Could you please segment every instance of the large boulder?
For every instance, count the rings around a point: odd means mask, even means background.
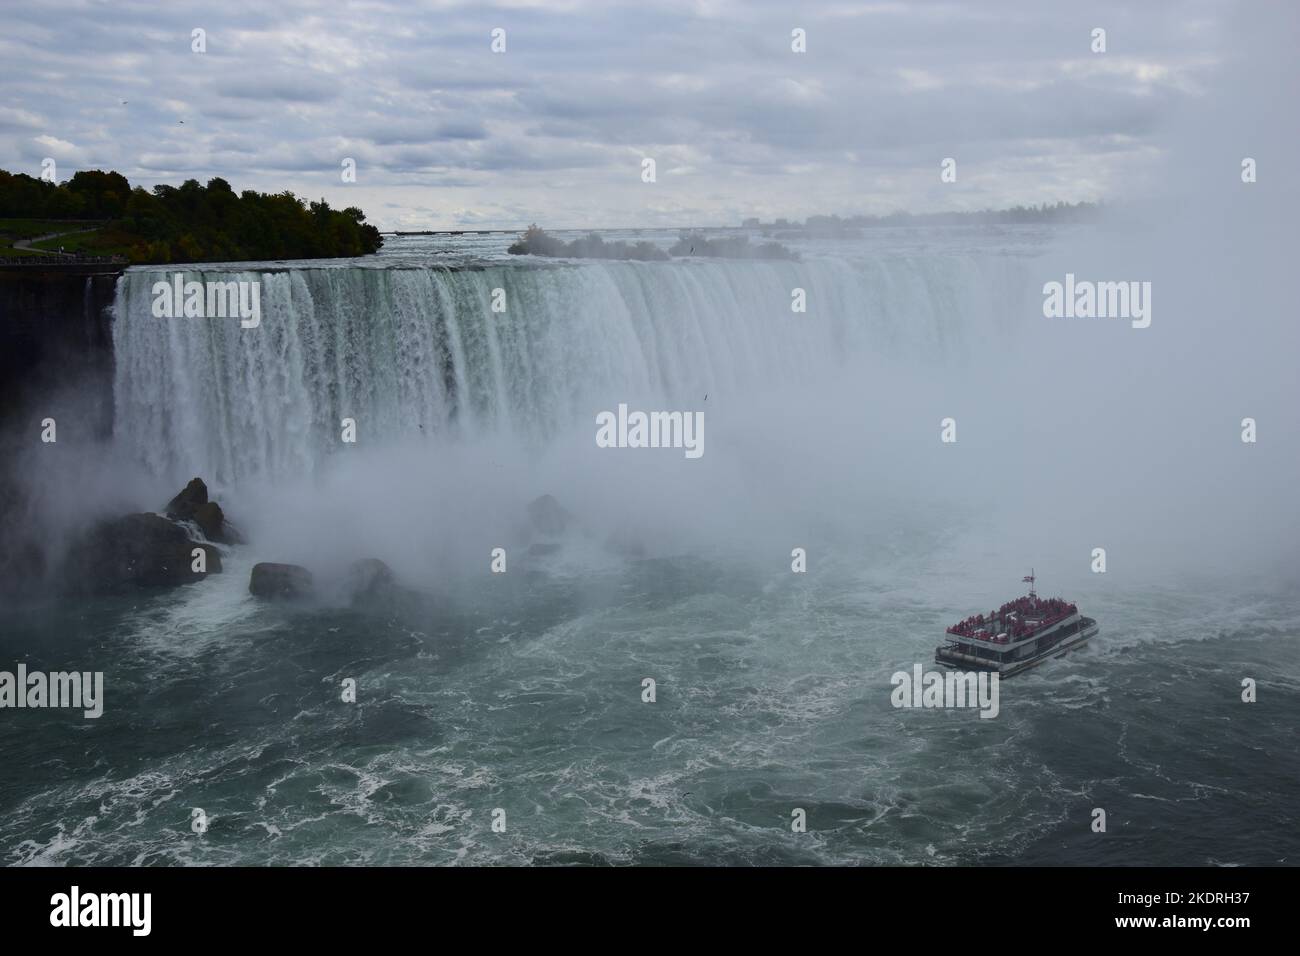
[[[209,499],[208,489],[201,478],[195,477],[168,503],[165,509],[167,516],[174,519],[195,522],[209,540],[231,544],[242,543],[242,539],[226,520],[220,505]]]
[[[277,599],[290,599],[308,597],[314,592],[314,583],[311,573],[299,565],[275,563],[258,563],[252,569],[249,586],[249,592],[258,597]]]
[[[373,558],[367,558],[355,562],[349,566],[344,581],[344,590],[352,604],[366,603],[384,599],[391,596],[396,586],[396,578],[393,572],[383,561]]]
[[[201,478],[196,477],[191,480],[182,491],[175,496],[166,506],[165,512],[168,517],[181,520],[194,520],[196,515],[200,508],[209,502],[208,491],[205,484]]]
[[[95,593],[116,593],[136,587],[170,587],[202,580],[209,574],[220,573],[222,569],[220,554],[212,545],[194,541],[185,527],[157,514],[139,513],[100,522],[72,543],[64,568],[64,583],[73,591]],[[203,551],[201,562],[195,550]]]
[[[224,515],[219,505],[214,501],[209,501],[201,505],[195,512],[193,518],[208,539],[218,540],[222,534],[224,522]]]
[[[553,536],[562,535],[572,522],[573,516],[553,496],[546,494],[535,499],[527,505],[528,516],[535,530],[544,535]]]

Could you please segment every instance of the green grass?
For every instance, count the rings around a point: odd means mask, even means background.
[[[67,253],[79,252],[84,254],[101,256],[120,255],[133,262],[144,261],[144,247],[139,237],[124,231],[115,223],[109,223],[91,232],[65,236],[35,244],[37,248],[57,251],[60,244]]]
[[[15,218],[0,218],[0,256],[40,256],[38,252],[12,247],[15,241],[32,239],[38,236],[77,230],[100,224],[101,220],[54,220]],[[96,233],[87,233],[79,235],[53,239],[33,244],[35,248],[57,251],[61,243],[66,251],[73,252],[83,247],[86,241],[91,239]]]
[[[99,237],[98,230],[80,234],[62,236],[32,244],[34,248],[57,252],[61,248],[66,252],[71,253],[81,251],[99,254],[96,250],[96,242]]]

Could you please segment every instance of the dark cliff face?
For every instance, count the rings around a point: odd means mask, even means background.
[[[6,439],[39,440],[40,420],[52,416],[58,423],[59,439],[95,440],[109,438],[112,429],[113,367],[111,311],[118,276],[62,274],[27,267],[0,271],[0,432]]]
[[[109,441],[113,425],[113,384],[112,313],[117,274],[85,275],[25,267],[0,270],[0,593],[25,594],[49,574],[52,556],[50,492],[71,460],[91,460],[85,453]],[[42,443],[42,420],[55,420],[57,444]]]

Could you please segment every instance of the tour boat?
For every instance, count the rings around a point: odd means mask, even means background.
[[[1096,620],[1081,615],[1076,605],[1059,598],[1040,599],[1034,591],[1035,577],[1032,572],[1022,580],[1030,584],[1029,595],[1007,602],[995,611],[971,616],[947,629],[946,643],[936,649],[936,662],[947,667],[998,672],[999,676],[1009,677],[1033,667],[1049,658],[1062,655],[1091,639],[1099,630]]]

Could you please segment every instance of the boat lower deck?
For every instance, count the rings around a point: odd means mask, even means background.
[[[936,648],[936,663],[948,667],[971,670],[995,672],[1004,677],[1014,676],[1051,658],[1058,657],[1082,645],[1098,633],[1099,628],[1095,619],[1080,617],[1077,627],[1073,632],[1045,649],[1028,657],[1012,660],[1003,660],[962,652],[955,643]]]

